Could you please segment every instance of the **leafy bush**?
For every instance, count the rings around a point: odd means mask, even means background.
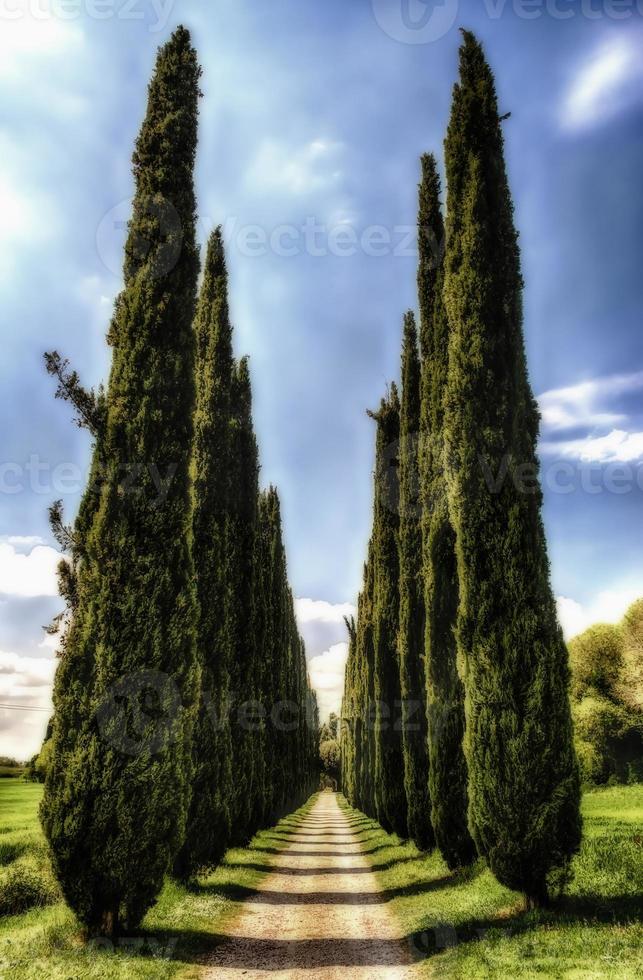
[[[39,860],[37,855],[26,855],[14,861],[4,872],[0,878],[0,915],[14,915],[35,907],[40,907],[56,902],[60,896],[55,880],[46,863]]]
[[[572,672],[572,692],[577,698],[582,696],[589,690],[596,691],[608,696],[613,693],[620,677],[623,665],[623,635],[620,627],[607,624],[599,624],[591,627],[571,641],[569,645],[570,661]]]
[[[584,780],[589,783],[630,782],[643,777],[643,713],[640,706],[643,702],[643,600],[639,600],[628,611],[621,625],[597,624],[569,642],[572,677],[571,689],[576,749]]]
[[[622,621],[623,643],[623,666],[619,683],[619,693],[625,703],[629,705],[632,709],[643,713],[643,598],[631,605]]]
[[[328,739],[321,742],[319,752],[322,771],[332,779],[338,780],[340,771],[340,749],[339,742],[335,739]]]

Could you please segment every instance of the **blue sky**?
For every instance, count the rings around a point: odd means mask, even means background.
[[[120,252],[131,190],[130,157],[157,48],[180,21],[192,30],[204,69],[197,179],[201,241],[217,222],[225,225],[237,352],[250,354],[263,481],[277,483],[282,496],[290,572],[316,684],[326,708],[337,703],[345,653],[342,615],[355,602],[370,523],[373,428],[364,410],[377,404],[387,382],[397,377],[402,313],[415,305],[414,229],[419,154],[430,149],[440,157],[457,63],[458,25],[479,33],[496,74],[501,109],[512,114],[505,126],[508,165],[521,237],[525,281],[525,329],[531,380],[543,410],[542,455],[553,584],[568,634],[598,619],[616,619],[643,588],[643,356],[641,255],[643,146],[643,23],[635,3],[495,0],[324,0],[216,0],[127,0],[15,0],[0,12],[0,281],[3,348],[0,364],[3,429],[0,480],[0,701],[47,707],[54,657],[39,628],[58,608],[52,572],[55,562],[45,509],[58,496],[73,514],[88,461],[88,437],[73,426],[42,368],[41,352],[54,347],[69,357],[89,385],[105,378],[109,364],[104,335],[120,276]],[[1,750],[25,756],[36,747],[47,712],[0,711]]]

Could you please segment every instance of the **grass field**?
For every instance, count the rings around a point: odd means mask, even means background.
[[[376,823],[352,810],[351,817],[403,934],[411,937],[420,961],[419,975],[453,978],[496,978],[532,977],[581,978],[613,977],[628,980],[643,976],[643,785],[599,789],[584,796],[585,837],[581,852],[575,861],[575,879],[556,910],[525,913],[520,896],[500,886],[480,861],[465,874],[451,874],[438,856],[421,855],[413,846],[385,833]],[[189,890],[169,881],[139,934],[112,949],[109,944],[82,945],[74,919],[61,900],[48,866],[47,854],[36,814],[43,787],[33,783],[0,779],[0,977],[20,980],[106,978],[195,978],[224,925],[239,913],[241,901],[263,877],[276,849],[285,845],[284,835],[269,830],[259,833],[248,848],[230,851],[222,865]],[[279,823],[278,830],[293,829],[309,805]]]
[[[447,978],[504,978],[526,977],[579,978],[613,977],[628,980],[643,977],[643,785],[605,788],[586,793],[583,800],[584,838],[582,848],[574,863],[574,880],[556,909],[525,913],[521,896],[499,885],[481,861],[466,873],[452,874],[438,855],[422,856],[413,845],[386,834],[378,824],[350,810],[360,821],[360,834],[381,886],[391,901],[389,906],[407,936],[411,937],[422,963],[419,974]]]
[[[207,951],[211,950],[221,927],[238,913],[244,896],[266,874],[248,866],[257,861],[257,851],[261,852],[262,863],[269,864],[265,851],[272,852],[279,846],[271,830],[259,833],[249,847],[228,852],[225,862],[211,874],[203,877],[189,890],[173,882],[167,882],[156,906],[148,914],[138,935],[124,940],[114,949],[107,943],[82,944],[74,918],[60,899],[48,866],[46,850],[36,813],[43,786],[15,780],[0,780],[0,977],[21,980],[72,980],[125,978],[194,978],[200,974],[199,965]],[[312,803],[312,799],[302,810],[280,822],[279,828],[293,828]],[[7,915],[8,906],[16,902],[26,909],[20,914]]]

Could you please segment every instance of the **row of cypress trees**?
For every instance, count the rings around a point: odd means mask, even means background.
[[[73,526],[65,526],[58,503],[51,509],[52,527],[69,556],[60,566],[61,591],[67,600],[61,658],[55,680],[51,756],[40,816],[65,898],[89,932],[111,935],[137,926],[156,897],[169,870],[184,878],[219,860],[228,846],[246,841],[256,829],[303,802],[315,786],[317,714],[288,583],[278,496],[273,487],[261,493],[247,360],[235,360],[228,307],[226,266],[220,229],[210,236],[198,302],[199,255],[195,233],[196,207],[193,176],[196,149],[200,67],[187,30],[179,27],[160,52],[149,88],[147,110],[134,153],[135,194],[125,249],[124,280],[108,335],[114,356],[107,391],[88,392],[55,352],[47,356],[47,369],[59,379],[57,395],[74,403],[78,421],[95,437],[91,477]]]
[[[435,157],[424,155],[419,193],[419,339],[412,312],[404,320],[401,400],[394,385],[377,411],[374,518],[356,624],[351,622],[342,722],[343,789],[351,803],[426,850],[435,842],[450,868],[465,866],[481,854],[501,883],[523,892],[533,905],[546,903],[552,889],[564,883],[580,841],[579,776],[573,748],[568,689],[568,661],[550,586],[536,452],[539,417],[527,376],[522,327],[520,260],[504,160],[502,126],[492,74],[476,37],[465,31],[445,148],[448,191],[446,231],[440,203],[440,182]]]

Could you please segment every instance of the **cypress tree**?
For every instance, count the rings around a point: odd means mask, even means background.
[[[402,729],[404,760],[404,783],[407,803],[409,835],[421,850],[429,850],[435,842],[431,820],[431,805],[429,793],[429,766],[427,741],[426,687],[424,663],[424,593],[422,570],[422,512],[420,494],[419,453],[420,413],[420,364],[417,333],[414,316],[409,311],[404,318],[402,358],[402,392],[400,416],[399,490],[400,500],[399,559],[400,563],[399,650],[400,680],[402,704]]]
[[[456,532],[460,596],[457,639],[464,656],[466,729],[465,746],[469,777],[469,825],[479,851],[486,856],[493,872],[504,885],[524,892],[532,905],[547,902],[549,887],[563,882],[580,840],[579,777],[573,748],[568,686],[568,661],[550,586],[535,450],[540,417],[528,382],[523,340],[519,251],[503,155],[503,140],[493,77],[478,41],[466,31],[460,53],[460,82],[455,86],[446,146],[448,190],[445,296],[450,332],[445,428],[449,505]]]
[[[286,756],[287,750],[287,733],[283,731],[281,719],[282,706],[286,697],[288,666],[288,648],[289,638],[287,612],[287,584],[285,554],[282,541],[280,507],[277,491],[271,486],[260,498],[259,510],[260,528],[263,540],[264,558],[263,579],[264,583],[263,594],[265,623],[264,632],[265,639],[264,654],[266,666],[263,687],[268,717],[267,723],[266,754],[268,762],[266,777],[266,821],[272,824],[283,815],[288,777]]]
[[[228,518],[231,495],[231,391],[233,370],[232,335],[228,306],[227,273],[221,229],[217,228],[209,238],[194,328],[196,344],[196,400],[194,418],[193,474],[194,482],[193,545],[197,602],[197,648],[201,667],[203,696],[195,728],[193,746],[194,767],[193,792],[185,840],[175,863],[175,873],[182,878],[191,877],[199,868],[217,863],[229,845],[231,836],[231,802],[233,787],[231,762],[232,746],[228,713],[232,694],[229,678],[232,660],[227,583],[230,570],[228,559]]]
[[[425,655],[429,725],[429,783],[431,802],[431,818],[437,844],[450,869],[469,864],[475,858],[475,847],[467,827],[467,771],[463,748],[464,724],[464,688],[458,672],[455,632],[457,618],[459,589],[455,550],[455,535],[448,512],[444,452],[444,399],[448,368],[448,323],[442,295],[444,274],[443,265],[444,228],[440,200],[440,182],[435,158],[429,154],[422,156],[422,178],[419,190],[418,234],[419,248],[418,288],[421,323],[422,376],[421,381],[421,446],[420,459],[423,509],[422,532],[425,620]]]
[[[389,397],[382,400],[379,411],[371,414],[377,423],[373,545],[374,581],[373,643],[374,657],[374,688],[376,712],[374,771],[374,796],[378,819],[384,828],[405,838],[407,831],[407,811],[404,784],[404,759],[400,720],[401,700],[400,677],[397,643],[399,620],[399,480],[398,476],[400,419],[400,404],[396,386],[392,385]]]
[[[268,824],[272,807],[273,768],[274,762],[272,751],[273,741],[270,714],[272,694],[271,690],[273,677],[272,656],[271,577],[271,554],[272,544],[271,503],[267,491],[260,491],[258,499],[255,568],[255,648],[258,654],[257,670],[258,697],[265,711],[263,740],[264,766],[262,792],[260,803],[260,825]]]
[[[342,793],[354,807],[356,796],[356,780],[358,744],[362,734],[359,728],[359,717],[358,686],[359,666],[357,658],[357,634],[354,617],[344,617],[349,639],[339,730],[341,777]]]
[[[227,531],[228,545],[227,604],[232,653],[231,665],[233,694],[233,840],[239,843],[246,842],[257,827],[256,799],[262,795],[259,785],[262,779],[262,724],[252,707],[257,695],[256,676],[256,657],[255,570],[258,493],[258,455],[252,420],[252,400],[248,361],[244,357],[235,368],[232,387],[232,418],[230,464],[230,505]]]
[[[372,540],[368,549],[368,555],[364,573],[364,588],[358,604],[358,634],[357,638],[360,669],[358,690],[359,694],[360,714],[364,735],[360,741],[361,749],[357,762],[357,797],[364,812],[374,818],[377,812],[375,798],[375,772],[377,715],[375,685],[374,614],[375,604],[375,571]]]
[[[199,69],[187,30],[179,27],[160,52],[149,90],[147,111],[133,158],[136,190],[125,252],[124,287],[118,299],[108,338],[115,351],[107,394],[105,432],[101,442],[107,466],[77,582],[78,604],[55,682],[53,748],[41,814],[57,876],[68,903],[88,930],[111,934],[136,927],[155,898],[184,835],[191,783],[191,738],[199,687],[194,631],[195,609],[191,547],[191,496],[189,471],[194,395],[194,348],[192,328],[198,271],[192,175],[196,148]]]

